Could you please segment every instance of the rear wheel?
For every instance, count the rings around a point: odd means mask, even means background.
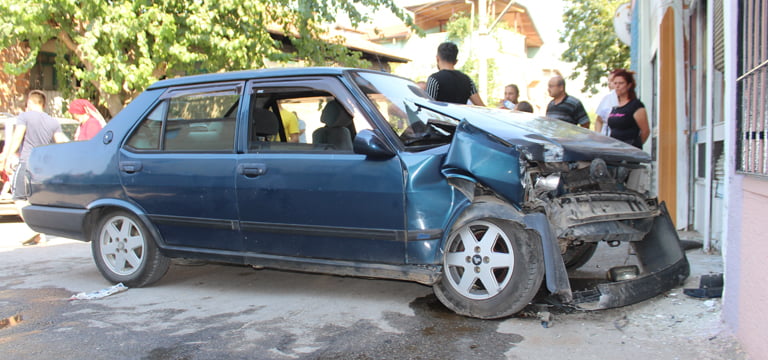
[[[443,263],[443,274],[441,280],[434,285],[435,294],[448,308],[461,315],[487,319],[509,316],[522,310],[536,294],[544,275],[543,254],[540,242],[529,236],[528,232],[506,221],[495,219],[474,219],[454,228],[447,241]]]
[[[170,260],[159,252],[154,240],[142,222],[133,214],[123,211],[116,211],[107,214],[101,218],[92,235],[91,243],[94,260],[101,274],[108,280],[116,283],[120,282],[129,287],[139,287],[151,284],[162,278],[169,268]]]

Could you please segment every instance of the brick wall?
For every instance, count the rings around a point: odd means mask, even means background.
[[[6,74],[0,67],[0,112],[4,112],[13,114],[17,114],[23,111],[25,96],[29,89],[29,76],[27,73],[17,76]],[[29,49],[25,44],[21,43],[15,46],[0,50],[0,64],[6,64],[10,62],[17,62],[29,53]]]

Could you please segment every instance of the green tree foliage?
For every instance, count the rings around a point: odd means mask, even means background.
[[[619,68],[629,68],[630,62],[630,51],[628,46],[621,42],[615,34],[613,23],[613,17],[617,7],[628,0],[566,0],[566,7],[563,17],[565,29],[561,33],[560,41],[568,43],[569,47],[561,56],[563,61],[576,63],[575,70],[569,78],[574,79],[584,73],[585,77],[583,92],[589,91],[593,94],[597,93],[602,81],[611,70]]]
[[[208,72],[263,68],[267,61],[283,62],[302,61],[312,65],[327,65],[366,66],[359,54],[341,46],[339,38],[324,39],[324,24],[335,21],[337,16],[346,15],[354,25],[370,20],[360,9],[388,9],[413,28],[412,19],[391,0],[45,0],[39,1],[3,0],[0,5],[0,49],[26,42],[31,50],[28,56],[18,63],[5,63],[1,70],[9,74],[18,75],[31,69],[43,44],[52,39],[58,39],[56,70],[61,84],[66,96],[97,94],[113,115],[150,84],[167,76]],[[286,36],[281,39],[273,36],[275,32]]]
[[[472,34],[478,27],[478,20],[463,12],[459,12],[452,15],[446,25],[447,39],[460,45],[465,44]],[[470,55],[458,69],[469,76],[478,84],[479,61],[475,49],[467,49],[471,51]],[[488,73],[487,80],[487,87],[492,88],[496,86],[495,76],[498,67],[494,58],[487,58],[487,69]],[[501,21],[488,35],[492,37],[499,48],[504,40],[502,35],[500,35],[499,30],[509,30],[509,26],[505,23]]]
[[[471,36],[473,31],[478,28],[478,23],[477,19],[472,20],[469,14],[463,12],[459,12],[452,15],[449,19],[446,25],[447,39],[453,42],[461,42]]]
[[[472,23],[470,16],[463,12],[458,12],[450,17],[448,22],[446,25],[446,39],[457,44],[461,48],[471,52],[470,53],[466,60],[458,69],[473,78],[473,80],[477,82],[477,74],[478,68],[477,59],[472,52],[472,49],[461,46],[471,37],[472,33],[477,27],[477,20]]]

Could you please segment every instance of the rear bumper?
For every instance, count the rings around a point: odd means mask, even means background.
[[[85,209],[78,209],[54,207],[34,205],[30,205],[22,208],[22,213],[25,221],[28,226],[35,231],[42,233],[85,241],[87,238],[83,232],[84,227],[83,225],[87,210]]]

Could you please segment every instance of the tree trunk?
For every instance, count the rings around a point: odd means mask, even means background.
[[[120,95],[112,94],[108,94],[101,92],[101,96],[106,100],[107,107],[110,113],[110,118],[113,118],[119,112],[123,109],[124,105],[123,101]]]

